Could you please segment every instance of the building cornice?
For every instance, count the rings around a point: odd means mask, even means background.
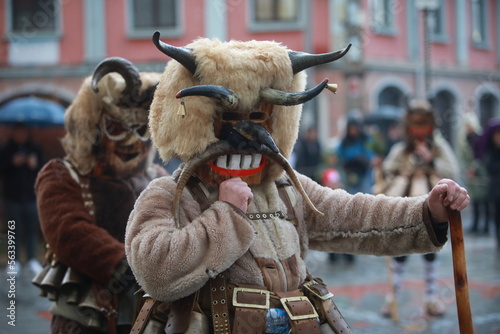
[[[474,70],[469,68],[461,67],[446,67],[448,68],[431,67],[431,75],[434,76],[467,79],[486,78],[493,81],[500,81],[500,72],[491,72]],[[392,73],[415,74],[421,70],[421,63],[415,63],[410,64],[406,63],[387,63],[383,62],[365,61],[363,68],[364,71],[388,72]]]
[[[4,67],[0,68],[0,81],[4,80],[38,78],[64,78],[85,77],[91,74],[97,64],[83,64],[76,66],[63,66],[63,65],[55,67]],[[158,72],[162,73],[165,67],[165,62],[160,63],[135,64],[139,71]]]

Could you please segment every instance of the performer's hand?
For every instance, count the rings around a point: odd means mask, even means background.
[[[433,159],[432,152],[424,141],[416,141],[415,144],[415,152],[423,159],[424,163],[428,163]]]
[[[470,198],[466,189],[460,186],[455,182],[449,179],[442,179],[433,187],[429,193],[428,202],[429,211],[434,221],[439,222],[443,222],[448,221],[447,207],[450,207],[451,209],[461,211],[469,204]]]
[[[230,203],[239,208],[244,212],[246,212],[249,204],[253,197],[251,190],[247,183],[243,181],[238,176],[222,182],[219,187],[219,200],[224,201]]]

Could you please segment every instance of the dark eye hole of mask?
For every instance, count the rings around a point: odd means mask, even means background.
[[[241,119],[241,114],[234,112],[223,112],[222,115],[222,120],[225,121],[237,121]]]
[[[249,120],[256,122],[262,122],[266,120],[267,118],[267,114],[263,112],[251,112],[249,116]]]
[[[104,116],[102,120],[105,133],[110,139],[115,141],[122,140],[126,138],[128,134],[135,132],[139,139],[146,141],[148,140],[150,136],[148,127],[147,123],[141,126],[134,127],[133,130],[126,126],[120,121],[116,119],[112,118],[108,116]]]
[[[142,137],[146,137],[148,130],[148,125],[146,125],[148,124],[144,125],[136,129],[136,133],[140,136]]]

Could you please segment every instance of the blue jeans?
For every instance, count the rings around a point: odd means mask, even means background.
[[[40,230],[37,209],[36,200],[15,201],[9,200],[5,200],[5,221],[15,221],[15,233],[17,260],[19,260],[20,251],[21,247],[25,249],[28,260],[35,258],[38,239]]]

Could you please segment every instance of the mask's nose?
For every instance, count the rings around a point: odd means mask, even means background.
[[[270,134],[263,126],[248,120],[242,120],[235,123],[235,125],[225,124],[221,130],[221,134],[220,138],[227,141],[236,149],[246,150],[253,149],[258,150],[263,144],[276,153],[279,153],[279,149]]]

